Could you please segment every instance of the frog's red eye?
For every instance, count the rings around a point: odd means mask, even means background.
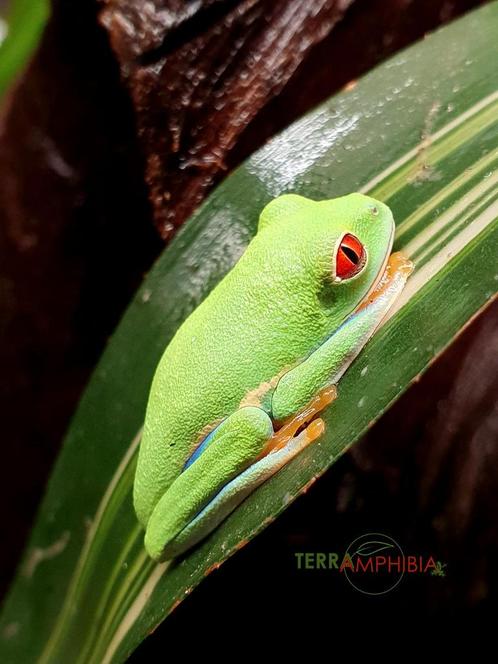
[[[342,239],[338,248],[336,258],[336,276],[342,279],[348,279],[359,273],[365,264],[366,260],[366,253],[363,245],[353,234],[346,234]]]

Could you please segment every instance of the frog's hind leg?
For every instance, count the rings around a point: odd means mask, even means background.
[[[324,423],[320,418],[312,419],[336,397],[335,387],[331,386],[322,391],[302,412],[285,423],[266,442],[255,462],[228,483],[224,485],[203,509],[190,521],[176,537],[169,542],[164,549],[165,558],[177,556],[200,541],[215,528],[251,493],[295,457],[307,446],[321,436],[324,430]]]
[[[250,405],[237,410],[219,424],[188,460],[183,469],[156,504],[147,523],[145,538],[145,546],[150,556],[155,559],[163,558],[167,544],[175,538],[214,497],[226,484],[241,473],[258,458],[267,443],[274,433],[271,419],[264,410]]]

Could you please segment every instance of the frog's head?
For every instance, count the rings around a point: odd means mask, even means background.
[[[333,309],[334,317],[340,320],[357,307],[373,289],[383,274],[392,248],[395,227],[391,211],[385,204],[362,194],[355,193],[334,199],[315,201],[293,194],[286,194],[275,199],[265,207],[260,217],[258,233],[272,234],[271,243],[285,244],[287,261],[303,266],[312,288],[320,294],[320,301],[324,307]]]

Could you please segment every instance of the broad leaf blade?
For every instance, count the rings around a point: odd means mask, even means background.
[[[496,65],[492,56],[498,36],[498,3],[493,3],[430,37],[372,72],[351,91],[338,95],[277,137],[234,173],[214,193],[163,254],[138,293],[119,326],[94,375],[71,426],[22,565],[3,614],[4,661],[57,663],[120,662],[212,569],[274,519],[305,488],[345,451],[454,337],[473,315],[488,303],[498,289],[498,193],[497,174],[498,101]],[[238,259],[255,230],[258,212],[270,198],[284,191],[297,191],[313,198],[332,197],[356,190],[366,191],[391,205],[397,222],[396,249],[405,249],[414,259],[417,266],[396,309],[342,380],[339,398],[326,414],[327,434],[247,499],[199,548],[172,564],[156,565],[147,559],[130,501],[136,449],[151,377],[163,349],[180,324]]]

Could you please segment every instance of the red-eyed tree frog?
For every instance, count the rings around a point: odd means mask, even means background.
[[[356,192],[333,200],[314,201],[291,193],[272,200],[261,213],[256,234],[235,266],[183,323],[163,353],[154,376],[149,397],[134,484],[134,507],[145,532],[145,547],[152,559],[167,559],[182,553],[204,538],[250,493],[323,433],[324,423],[317,415],[335,397],[338,381],[365,345],[404,286],[412,264],[400,254],[391,255],[395,222],[387,205]]]

